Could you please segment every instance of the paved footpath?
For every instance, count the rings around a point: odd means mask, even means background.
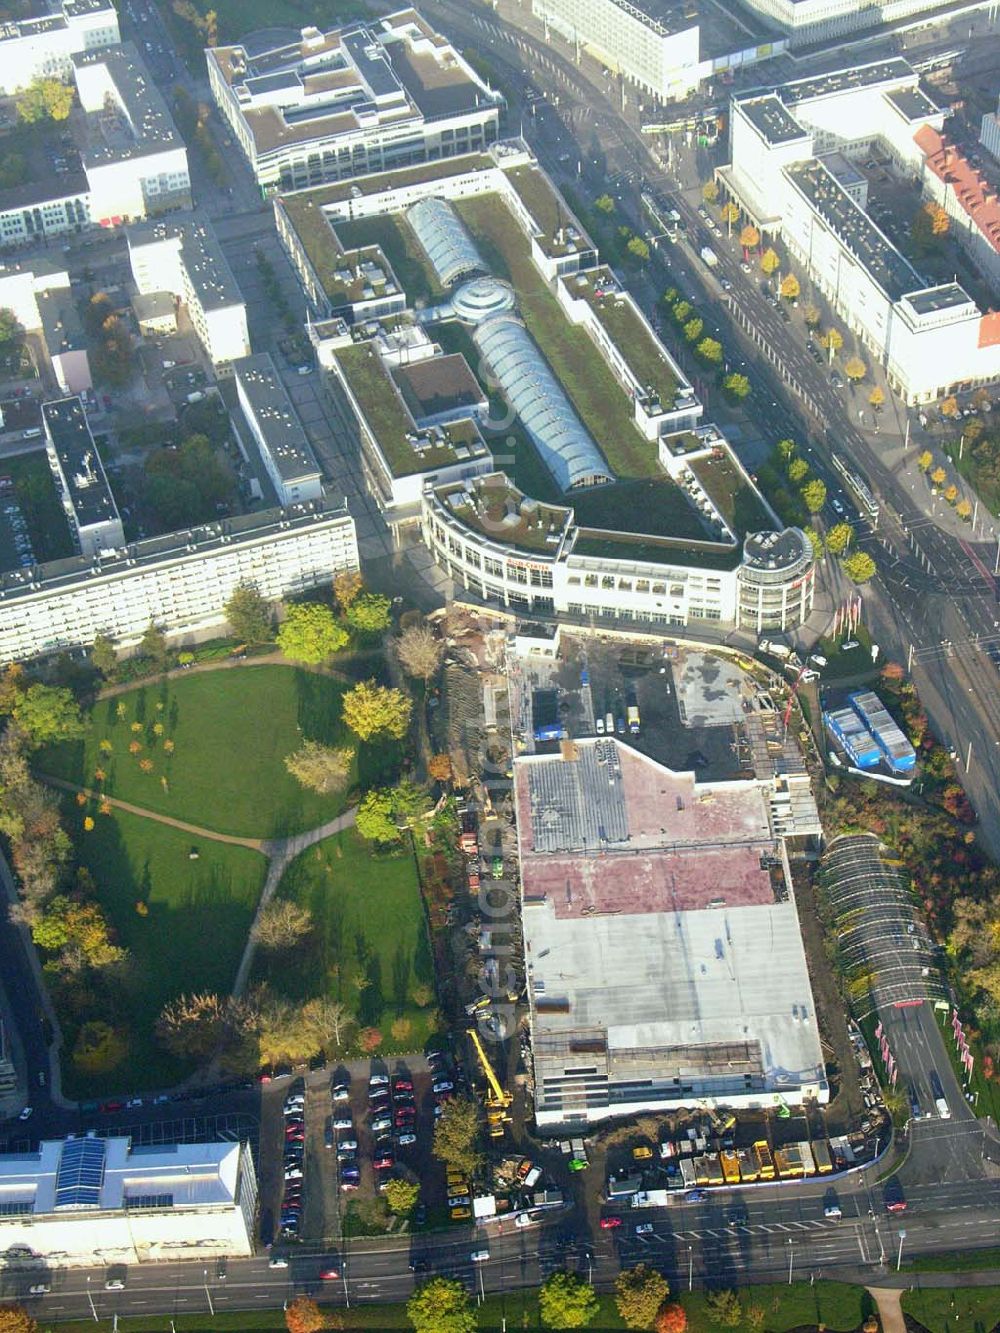
[[[901,1308],[902,1290],[876,1287],[867,1287],[868,1292],[876,1302],[882,1333],[906,1333],[905,1321]]]

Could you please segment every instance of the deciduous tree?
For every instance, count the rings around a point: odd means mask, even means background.
[[[943,417],[954,418],[959,415],[959,405],[957,399],[954,395],[949,395],[944,398],[940,405],[940,413]]]
[[[212,992],[183,994],[166,1004],[161,1012],[156,1025],[156,1035],[161,1044],[172,1054],[183,1060],[200,1061],[208,1058],[222,1042],[226,1032],[227,1017],[225,1000]]]
[[[808,511],[812,514],[816,514],[821,511],[826,501],[827,490],[824,482],[818,478],[810,478],[801,488],[800,493]]]
[[[289,1303],[284,1311],[287,1333],[321,1333],[327,1326],[326,1317],[314,1300],[306,1296],[298,1296]]]
[[[22,1306],[15,1304],[0,1306],[0,1333],[37,1333],[38,1323]]]
[[[841,522],[836,524],[827,531],[826,538],[827,549],[834,555],[842,555],[848,548],[854,535],[850,524]]]
[[[694,316],[683,324],[682,330],[685,340],[689,343],[697,343],[701,336],[704,326],[704,322],[702,318],[698,316]]]
[[[657,1315],[669,1295],[669,1283],[661,1273],[641,1262],[631,1269],[623,1269],[618,1275],[615,1282],[615,1299],[619,1315],[628,1329],[647,1330],[652,1328]]]
[[[947,475],[944,468],[939,465],[930,473],[930,479],[935,486],[940,486],[944,484]]]
[[[812,527],[805,528],[805,535],[811,546],[814,559],[821,559],[824,553],[824,540],[822,534]]]
[[[453,773],[450,757],[444,753],[439,753],[431,756],[427,768],[429,777],[438,782],[446,783],[451,780]]]
[[[610,194],[604,193],[596,198],[594,202],[595,207],[598,211],[606,216],[610,216],[615,210],[615,201]]]
[[[580,1330],[590,1324],[597,1315],[599,1306],[593,1286],[572,1272],[556,1271],[542,1285],[539,1292],[539,1309],[542,1321],[548,1328],[560,1330]]]
[[[128,1043],[124,1034],[103,1020],[90,1020],[81,1026],[73,1047],[72,1057],[74,1066],[83,1074],[92,1075],[106,1074],[119,1067],[124,1061],[128,1053]]]
[[[14,99],[18,119],[26,124],[34,124],[44,120],[65,121],[69,116],[74,100],[74,91],[72,86],[54,78],[37,77]]]
[[[351,747],[332,747],[315,740],[306,740],[299,749],[285,758],[285,767],[302,786],[321,794],[329,794],[343,790],[349,782],[356,751]]]
[[[387,844],[399,841],[402,833],[397,826],[394,814],[392,794],[388,789],[376,789],[366,793],[359,804],[355,818],[355,826],[358,833],[367,840],[377,843]]]
[[[720,209],[720,215],[721,219],[731,231],[731,226],[738,222],[740,217],[740,210],[738,205],[732,201],[727,201]]]
[[[650,252],[648,243],[641,237],[634,235],[628,241],[626,247],[627,252],[639,261],[644,262],[649,259]]]
[[[780,268],[780,259],[774,249],[769,247],[762,254],[760,260],[760,266],[765,275],[769,277]]]
[[[717,340],[706,336],[696,345],[695,352],[705,363],[716,364],[722,362],[723,352],[722,344]]]
[[[0,345],[8,346],[20,340],[23,330],[13,311],[8,308],[0,308]]]
[[[740,232],[739,241],[744,250],[751,250],[760,244],[760,231],[751,223],[747,223]]]
[[[865,378],[867,374],[867,367],[861,358],[857,356],[850,356],[844,364],[844,372],[847,377],[854,382],[859,382]]]
[[[419,1286],[407,1303],[407,1315],[416,1333],[475,1333],[478,1321],[468,1293],[462,1283],[455,1279],[436,1277]]]
[[[268,642],[273,636],[273,613],[271,604],[261,594],[253,583],[243,583],[236,587],[225,604],[224,611],[231,630],[236,638],[251,644]]]
[[[300,942],[310,931],[314,923],[309,909],[290,899],[276,899],[267,904],[261,912],[256,924],[256,940],[262,948],[276,952],[290,949]]]
[[[418,1184],[404,1179],[392,1179],[387,1183],[383,1193],[391,1211],[398,1215],[405,1215],[411,1213],[416,1205],[419,1196],[420,1188]]]
[[[97,971],[122,963],[127,951],[113,943],[104,913],[97,902],[75,900],[59,894],[47,904],[43,913],[32,925],[32,937],[35,944],[53,957],[46,963],[46,967],[57,974],[76,975],[87,970]]]
[[[750,391],[750,382],[748,377],[740,373],[734,372],[725,376],[722,381],[722,386],[725,392],[732,398],[736,400],[746,399]]]
[[[336,575],[333,586],[335,600],[341,609],[344,612],[350,604],[364,590],[364,583],[362,575],[357,571],[344,571]]]
[[[707,1293],[705,1301],[706,1312],[710,1321],[722,1327],[737,1328],[742,1323],[743,1317],[742,1305],[734,1290],[723,1289]]]
[[[710,180],[703,186],[702,191],[703,198],[706,203],[713,203],[719,198],[719,189],[717,184],[714,180]]]
[[[331,608],[318,603],[299,603],[288,606],[286,617],[277,632],[277,644],[284,656],[290,660],[312,665],[319,665],[346,646],[350,635],[338,624]]]
[[[323,1051],[329,1054],[340,1051],[346,1043],[348,1033],[356,1022],[345,1005],[327,996],[320,996],[308,1001],[303,1007],[300,1014],[300,1022],[315,1052]]]
[[[880,385],[874,385],[868,396],[868,401],[871,406],[877,410],[883,406],[885,401],[885,394]]]
[[[113,641],[105,635],[97,634],[90,649],[90,660],[95,669],[106,678],[110,678],[117,669],[118,662],[117,653]]]
[[[415,624],[405,628],[396,642],[397,652],[401,666],[408,676],[428,681],[436,674],[442,654],[442,643],[427,624]]]
[[[478,1149],[479,1131],[478,1109],[475,1103],[466,1099],[456,1098],[446,1104],[434,1128],[433,1153],[449,1167],[466,1175],[474,1174],[481,1162],[481,1155]]]
[[[917,465],[920,471],[926,473],[930,470],[933,462],[933,456],[930,450],[923,450],[918,456],[917,461]]]
[[[786,471],[788,478],[792,483],[797,484],[805,480],[809,473],[809,466],[805,459],[798,457],[794,457],[789,461]]]
[[[973,507],[971,503],[968,499],[961,499],[956,506],[956,514],[964,520],[970,519],[973,511]]]
[[[665,1306],[658,1315],[655,1324],[655,1333],[686,1333],[687,1325],[687,1315],[678,1303],[674,1302]]]
[[[800,284],[797,278],[794,274],[789,273],[782,280],[779,286],[779,294],[784,298],[790,301],[796,300],[800,294]]]
[[[361,682],[343,696],[343,719],[347,726],[364,741],[383,735],[400,740],[408,730],[412,709],[412,701],[399,689],[383,686],[372,679]]]
[[[139,648],[140,654],[150,659],[159,670],[166,666],[168,652],[166,639],[164,633],[151,620],[140,641]]]
[[[345,621],[354,629],[364,633],[380,633],[388,627],[391,619],[391,603],[389,598],[376,593],[361,593],[351,600],[344,612]]]
[[[876,566],[872,557],[865,551],[857,550],[842,557],[841,566],[847,576],[855,583],[862,584],[869,581],[876,574]]]
[[[843,336],[837,328],[831,326],[819,339],[820,346],[825,350],[835,355],[843,346]]]
[[[12,716],[30,744],[37,747],[52,743],[81,738],[85,728],[77,703],[70,691],[64,687],[33,684],[13,700]]]
[[[821,320],[821,312],[818,306],[813,303],[808,303],[803,312],[803,317],[806,324],[809,328],[814,328],[818,326]]]

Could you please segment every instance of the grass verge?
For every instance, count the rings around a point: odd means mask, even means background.
[[[1000,1320],[1000,1288],[970,1288],[928,1289],[904,1292],[901,1303],[904,1313],[921,1324],[931,1333],[960,1330],[964,1333],[990,1333]]]

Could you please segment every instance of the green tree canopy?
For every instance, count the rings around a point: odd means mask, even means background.
[[[68,688],[35,683],[17,695],[12,702],[12,715],[33,746],[38,746],[80,738],[84,732],[84,724],[77,702]]]
[[[0,344],[7,346],[19,340],[22,335],[23,331],[13,311],[8,308],[0,308]]]
[[[462,1283],[455,1279],[443,1277],[436,1277],[419,1286],[407,1303],[407,1313],[416,1333],[475,1333],[477,1318],[468,1293]]]
[[[542,1321],[548,1328],[560,1330],[580,1330],[590,1324],[598,1313],[599,1306],[594,1287],[574,1273],[556,1271],[544,1282],[539,1292],[539,1307]]]
[[[827,490],[824,482],[818,478],[812,478],[803,484],[800,493],[808,511],[812,514],[816,514],[821,511],[826,501]]]
[[[356,751],[351,747],[331,747],[310,738],[296,751],[285,757],[285,768],[305,787],[322,794],[330,794],[343,790],[349,782]]]
[[[271,605],[261,594],[253,583],[242,583],[235,588],[224,606],[225,616],[236,638],[251,644],[263,643],[270,640],[273,634],[273,618]]]
[[[38,77],[33,80],[29,86],[16,97],[15,103],[18,119],[27,124],[34,124],[44,120],[61,121],[68,119],[74,100],[74,91],[72,86],[53,78]]]
[[[386,844],[399,841],[401,832],[396,823],[391,792],[385,789],[376,789],[366,793],[357,807],[355,827],[360,835],[369,841]]]
[[[826,537],[827,548],[833,555],[841,555],[849,548],[853,535],[853,530],[849,524],[845,522],[836,524],[828,530]]]
[[[331,608],[322,604],[310,602],[293,604],[288,607],[286,617],[279,629],[276,638],[279,649],[288,660],[314,665],[320,664],[345,647],[349,640],[349,634],[338,623]]]
[[[869,581],[876,574],[876,564],[872,557],[865,551],[857,550],[844,556],[841,561],[841,566],[847,576],[855,583],[862,584]]]
[[[90,649],[90,659],[94,668],[106,678],[113,676],[118,664],[117,653],[113,641],[105,635],[97,634]]]
[[[734,1290],[725,1290],[710,1291],[706,1296],[705,1307],[710,1321],[722,1327],[739,1328],[743,1321],[743,1313],[742,1306]]]
[[[419,1197],[420,1187],[417,1183],[404,1179],[391,1179],[386,1185],[383,1194],[392,1212],[398,1215],[406,1215],[413,1211]]]
[[[787,476],[792,483],[797,484],[805,480],[809,472],[809,466],[805,459],[798,457],[793,457],[789,462],[786,469]]]
[[[412,700],[399,689],[383,686],[373,679],[361,682],[343,696],[343,718],[347,726],[364,741],[377,736],[386,735],[400,740],[408,730],[412,709]]]
[[[98,903],[77,901],[59,894],[48,903],[43,913],[32,925],[32,940],[42,949],[55,956],[47,966],[53,971],[64,974],[76,974],[88,970],[100,970],[123,961],[126,951],[112,943],[107,922]]]
[[[695,316],[683,324],[683,333],[686,341],[690,343],[696,343],[701,337],[704,326],[704,322],[701,317]]]
[[[140,654],[152,660],[161,669],[166,665],[168,653],[166,637],[160,629],[151,620],[140,641],[139,648]]]
[[[650,1330],[658,1313],[669,1294],[669,1283],[662,1274],[645,1264],[641,1263],[630,1269],[624,1269],[618,1274],[615,1284],[615,1296],[618,1313],[628,1329]]]
[[[809,527],[805,529],[805,534],[811,546],[814,559],[820,559],[824,553],[824,540],[822,534],[813,528]]]
[[[446,1166],[470,1177],[478,1168],[482,1159],[478,1149],[479,1133],[479,1118],[477,1105],[469,1099],[456,1098],[447,1103],[434,1128],[433,1149],[434,1155],[444,1162]]]
[[[695,349],[696,353],[701,359],[710,364],[717,364],[722,361],[723,351],[722,344],[717,340],[706,336],[697,344]]]
[[[722,386],[725,392],[732,398],[736,400],[743,400],[750,394],[750,381],[746,375],[734,372],[723,377]]]
[[[344,619],[354,629],[364,633],[380,633],[388,628],[391,617],[391,603],[389,598],[380,594],[363,592],[358,595],[349,602],[344,611]]]
[[[649,246],[646,241],[641,237],[633,235],[627,243],[626,248],[628,253],[642,262],[648,261],[650,254]]]
[[[784,460],[788,460],[795,454],[797,447],[796,443],[790,439],[786,438],[777,442],[775,449],[779,457]]]

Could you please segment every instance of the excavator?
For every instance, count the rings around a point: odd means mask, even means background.
[[[467,1034],[473,1045],[488,1088],[485,1100],[488,1130],[491,1138],[503,1138],[504,1126],[510,1122],[509,1108],[513,1099],[512,1094],[502,1086],[489,1060],[478,1032],[473,1028],[468,1028]]]

